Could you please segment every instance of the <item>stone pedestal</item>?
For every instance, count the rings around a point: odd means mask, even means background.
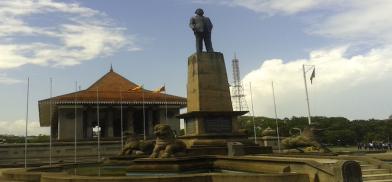
[[[279,137],[278,139],[276,130],[272,129],[271,127],[267,127],[266,129],[262,131],[262,137],[258,137],[256,138],[257,142],[260,146],[264,146],[266,147],[268,146],[275,150],[279,149],[279,142],[285,138]],[[252,137],[251,140],[254,140],[254,137]]]
[[[180,115],[180,117],[185,119],[185,132],[186,136],[211,135],[224,135],[236,133],[238,129],[236,120],[237,116],[247,113],[243,111],[239,112],[233,112],[231,99],[224,58],[222,53],[215,52],[213,53],[195,53],[188,58],[188,73],[187,96],[187,113]]]
[[[187,112],[202,111],[233,111],[232,106],[230,93],[223,53],[198,53],[191,55],[188,59],[188,73],[187,96]]]
[[[279,143],[278,137],[276,136],[263,136],[261,137],[257,137],[257,141],[260,146],[271,147],[272,147],[272,149],[276,150],[280,147],[278,147]],[[284,137],[279,137],[280,141],[284,139]],[[252,137],[249,139],[254,140],[254,138]]]
[[[253,145],[251,141],[247,139],[245,135],[238,132],[237,117],[248,112],[246,111],[233,111],[232,106],[228,80],[223,54],[216,52],[211,53],[195,53],[188,58],[188,73],[187,96],[187,113],[178,116],[184,119],[185,123],[185,136],[181,137],[190,149],[197,149],[201,147],[212,148],[221,147],[222,150],[216,154],[223,154],[227,153],[227,142],[241,142],[248,146]]]

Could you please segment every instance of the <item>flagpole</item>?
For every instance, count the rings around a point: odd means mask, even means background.
[[[274,83],[272,80],[272,88],[273,98],[274,106],[275,116],[276,128],[278,143],[278,151],[281,152],[280,143],[280,137],[279,130],[278,119],[276,105],[275,92],[274,87]]]
[[[252,88],[251,83],[249,83],[250,89],[251,98],[252,114],[253,127],[254,131],[254,140],[255,144],[257,144],[257,140],[256,136],[257,138],[256,130],[256,126],[254,118],[254,114],[253,99]]]
[[[97,142],[97,150],[98,158],[98,162],[100,162],[100,157],[101,159],[100,154],[100,122],[99,107],[99,98],[98,87],[96,90],[97,107],[97,123],[98,127]]]
[[[74,110],[75,114],[73,115],[75,115],[74,120],[74,164],[76,164],[77,160],[77,94],[78,88],[77,84],[78,85],[77,81],[75,81],[75,87],[74,104]],[[76,167],[75,169],[75,176],[76,174]]]
[[[305,65],[304,63],[303,65],[303,75],[305,88],[306,98],[307,103],[308,117],[308,123],[310,126],[311,122],[311,118],[310,107],[309,101],[308,90],[306,78]]]
[[[24,167],[27,168],[27,145],[28,129],[28,123],[29,107],[29,86],[30,88],[29,81],[30,83],[29,78],[28,76],[27,81],[27,91],[26,108],[26,115],[25,132],[25,156]]]
[[[50,78],[50,114],[49,118],[50,126],[49,147],[49,166],[52,166],[52,78]]]
[[[122,89],[120,86],[120,118],[121,122],[120,120],[121,135],[121,148],[123,151],[123,110],[122,95]]]
[[[168,114],[168,105],[167,101],[166,88],[165,84],[164,83],[164,87],[165,91],[164,89],[165,96],[164,94],[165,104],[165,113],[166,123],[168,123],[168,116],[167,118]]]
[[[142,104],[143,118],[143,127],[144,127],[143,129],[144,131],[143,130],[144,140],[146,140],[146,128],[145,113],[145,107],[144,98],[144,94],[143,87],[141,91],[142,91]]]

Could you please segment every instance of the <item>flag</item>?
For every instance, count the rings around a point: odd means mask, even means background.
[[[135,91],[141,91],[143,89],[143,85],[140,85],[138,86],[128,90],[128,92]]]
[[[159,93],[167,91],[165,90],[165,86],[163,86],[159,88],[155,90],[154,89],[154,93]]]
[[[315,68],[314,68],[310,77],[311,85],[313,81],[313,80],[315,77]]]

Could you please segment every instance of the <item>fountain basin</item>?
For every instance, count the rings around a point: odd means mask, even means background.
[[[237,157],[217,156],[201,156],[199,157],[176,158],[166,159],[136,159],[126,162],[122,161],[123,165],[116,165],[121,162],[106,163],[98,164],[89,163],[91,164],[64,165],[53,167],[44,167],[28,169],[26,170],[22,169],[4,172],[2,175],[8,179],[28,179],[24,181],[63,182],[95,181],[104,182],[136,181],[139,182],[174,182],[178,181],[201,182],[226,182],[237,181],[246,182],[265,181],[278,182],[282,181],[301,182],[314,182],[312,181],[325,182],[333,181],[340,182],[355,182],[361,179],[360,167],[356,168],[357,162],[337,159],[326,159],[290,157],[252,156]],[[348,174],[346,170],[351,171]]]

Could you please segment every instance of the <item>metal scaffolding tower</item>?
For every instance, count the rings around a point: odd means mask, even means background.
[[[234,111],[248,111],[248,107],[245,98],[244,91],[240,78],[239,61],[236,57],[236,55],[234,55],[234,59],[232,60],[233,76],[234,82],[232,86],[231,87],[232,100],[233,108]]]

